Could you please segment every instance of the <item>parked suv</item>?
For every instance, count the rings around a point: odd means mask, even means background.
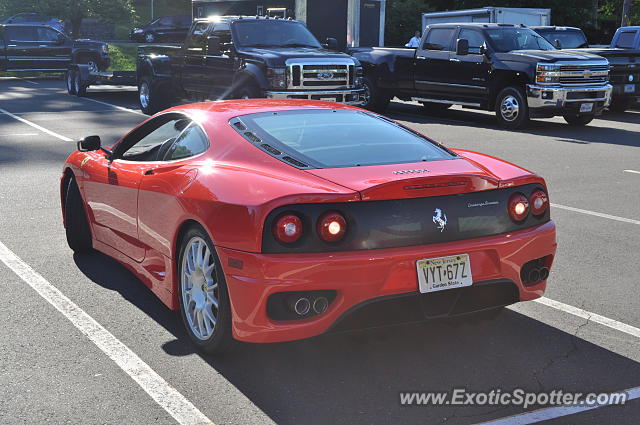
[[[259,17],[235,17],[210,19],[198,19],[194,21],[182,46],[164,46],[152,45],[139,47],[137,69],[140,105],[143,112],[151,114],[165,108],[176,99],[194,100],[236,98],[312,99],[352,104],[360,103],[362,70],[357,60],[347,54],[336,51],[337,41],[329,38],[326,45],[322,45],[300,21]]]
[[[350,51],[363,65],[365,74],[365,107],[379,111],[385,108],[392,97],[422,102],[428,109],[445,109],[454,104],[466,107],[495,111],[499,123],[506,128],[522,128],[531,117],[543,118],[561,115],[571,125],[586,125],[609,104],[612,87],[608,83],[609,62],[604,58],[593,54],[557,50],[540,35],[526,27],[503,24],[436,24],[428,26],[417,49],[386,48],[355,48]]]
[[[167,42],[179,42],[184,40],[190,27],[192,19],[190,15],[170,15],[159,18],[144,26],[132,30],[129,38],[133,41],[150,43],[162,41]]]
[[[74,40],[65,34],[49,26],[37,25],[23,25],[9,24],[0,26],[0,71],[42,71],[65,72],[71,63],[88,64],[92,69],[99,70],[106,69],[109,65],[108,47],[106,43],[84,39]]]

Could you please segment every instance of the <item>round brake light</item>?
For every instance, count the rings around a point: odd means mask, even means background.
[[[516,193],[511,196],[509,200],[508,207],[509,214],[512,219],[517,222],[523,221],[527,217],[529,210],[529,202],[525,196],[521,193]]]
[[[336,212],[327,212],[318,219],[317,226],[317,231],[320,238],[327,242],[336,242],[342,239],[346,232],[347,226],[345,218],[340,214]]]
[[[274,236],[279,241],[285,243],[292,243],[297,241],[302,236],[302,221],[298,216],[291,214],[285,214],[276,220],[273,229]]]
[[[541,215],[545,213],[549,206],[549,202],[547,194],[543,191],[539,189],[535,189],[530,197],[531,210],[533,215]]]

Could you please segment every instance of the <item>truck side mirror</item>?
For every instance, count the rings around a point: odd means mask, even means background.
[[[488,50],[485,44],[484,44],[479,47],[479,54],[482,55],[486,56],[488,54]]]
[[[338,44],[336,39],[334,38],[328,38],[327,37],[326,42],[327,49],[337,51],[338,49]]]
[[[88,136],[84,138],[77,143],[78,150],[82,152],[93,151],[99,150],[101,147],[101,141],[100,137],[96,135],[91,135],[93,136]]]
[[[469,52],[469,43],[467,39],[457,39],[456,46],[456,55],[467,55]]]
[[[216,36],[208,36],[207,39],[207,55],[215,56],[219,56],[222,54],[221,49],[220,41],[220,37]]]
[[[554,42],[554,46],[555,44],[556,49],[562,49],[562,45],[560,40],[559,39],[555,39]]]

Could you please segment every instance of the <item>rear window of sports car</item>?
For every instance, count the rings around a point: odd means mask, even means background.
[[[234,118],[230,122],[234,129],[246,139],[272,156],[299,168],[332,168],[407,163],[451,159],[457,157],[454,153],[428,139],[385,118],[361,111],[335,110],[298,110],[251,114]]]

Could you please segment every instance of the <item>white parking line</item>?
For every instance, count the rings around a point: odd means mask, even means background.
[[[128,112],[141,115],[147,115],[139,111],[138,111],[128,108],[116,105],[90,98],[86,97],[81,97],[81,99],[88,100],[94,102],[114,108]]]
[[[43,132],[59,139],[60,140],[68,142],[73,141],[73,140],[67,137],[54,132],[25,119],[15,115],[1,108],[0,109],[0,113],[6,114],[8,116],[24,123]]]
[[[625,172],[631,173],[640,174],[640,171],[632,170],[622,170]]]
[[[18,257],[0,241],[0,260],[43,298],[60,312],[78,329],[110,358],[165,410],[181,425],[214,425],[211,421],[180,393],[168,383],[132,351],[118,339]]]
[[[640,328],[629,325],[586,310],[544,297],[533,300],[536,302],[547,306],[581,318],[627,334],[640,339]]]
[[[540,409],[504,418],[481,423],[480,425],[525,425],[558,418],[575,414],[603,407],[614,405],[620,406],[618,404],[606,403],[604,404],[599,404],[579,406],[558,406]],[[627,393],[627,402],[633,400],[640,398],[640,386],[622,391]]]
[[[640,225],[640,220],[636,220],[602,213],[581,209],[562,205],[553,203],[550,203],[552,207],[566,210],[580,213],[599,217],[632,224]]]

